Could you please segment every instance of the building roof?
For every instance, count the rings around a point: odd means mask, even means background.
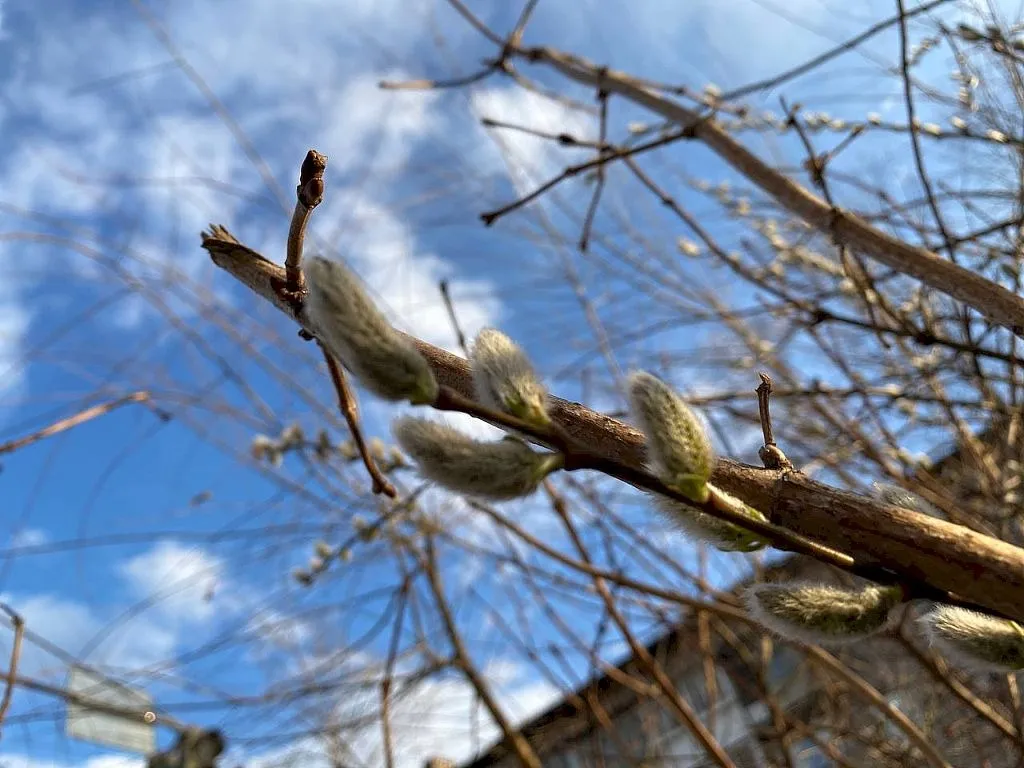
[[[588,735],[596,724],[586,711],[581,712],[577,702],[585,702],[596,696],[612,718],[636,704],[636,692],[617,680],[614,672],[608,672],[592,679],[532,719],[520,726],[520,731],[541,755],[556,746],[562,746]],[[696,647],[696,627],[691,612],[684,621],[647,645],[647,650],[653,657],[663,659],[677,658],[677,652],[682,649]],[[817,561],[800,556],[789,556],[776,563],[763,569],[761,580],[771,581],[781,578],[793,578],[824,567]],[[496,765],[510,753],[502,740],[480,755],[462,764],[461,768],[488,768]],[[636,658],[631,654],[614,667],[616,671],[630,673]],[[730,591],[737,592],[755,580],[753,576],[737,581]]]

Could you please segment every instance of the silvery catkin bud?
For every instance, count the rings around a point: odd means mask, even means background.
[[[524,351],[507,336],[496,329],[487,328],[480,331],[475,340],[469,356],[473,375],[474,390],[479,401],[488,407],[507,413],[534,424],[545,425],[551,422],[546,410],[547,394]]]
[[[920,618],[929,640],[947,656],[967,667],[996,672],[1006,672],[1024,670],[1024,629],[1017,623],[955,606],[940,605]]]
[[[916,494],[894,485],[874,482],[873,487],[876,498],[885,503],[921,512],[939,519],[947,519],[946,515],[939,509]]]
[[[713,450],[706,431],[696,415],[676,393],[673,389],[659,379],[645,372],[634,372],[629,376],[628,389],[631,411],[646,437],[651,471],[665,483],[676,488],[693,501],[703,504],[708,498],[707,482],[711,475],[715,461]]]
[[[253,439],[251,443],[251,455],[257,461],[263,461],[272,451],[276,449],[277,444],[268,436],[261,434],[257,434]]]
[[[748,587],[745,593],[745,601],[749,611],[763,625],[783,637],[801,640],[814,644],[850,642],[878,632],[888,624],[892,609],[903,601],[903,593],[899,587],[868,586],[860,589],[849,589],[818,584],[765,583]]]
[[[426,359],[392,327],[385,317],[377,308],[356,277],[345,265],[319,257],[307,259],[304,270],[308,291],[305,307],[309,321],[319,339],[367,389],[382,398],[391,401],[409,400],[414,404],[430,404],[437,398],[438,386]]]
[[[314,550],[317,556],[324,560],[328,560],[335,554],[335,550],[326,542],[322,540],[317,540],[314,545]]]
[[[656,507],[672,524],[691,537],[705,542],[722,551],[752,552],[762,548],[766,545],[757,535],[731,523],[714,517],[696,508],[658,494],[655,498]]]
[[[393,424],[392,432],[403,450],[413,458],[423,476],[452,491],[500,501],[530,495],[549,473],[560,468],[564,461],[562,454],[538,453],[516,438],[507,438],[493,442],[478,441],[447,425],[426,419],[408,416],[397,419]]]

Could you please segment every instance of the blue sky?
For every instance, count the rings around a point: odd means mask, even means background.
[[[281,258],[298,165],[310,146],[328,154],[327,195],[312,224],[315,246],[349,260],[402,328],[455,351],[456,343],[436,285],[447,278],[466,333],[494,323],[522,341],[560,396],[583,397],[580,380],[555,374],[584,355],[596,381],[591,402],[612,409],[620,406],[567,272],[613,327],[631,327],[619,307],[636,307],[637,285],[573,251],[571,238],[588,199],[576,181],[539,207],[485,230],[477,216],[584,156],[514,132],[488,133],[478,123],[483,116],[594,138],[595,120],[494,78],[467,89],[429,93],[381,92],[378,80],[465,75],[494,51],[443,2],[390,0],[200,1],[149,4],[151,13],[244,133],[248,151],[128,1],[8,0],[0,4],[0,258],[0,441],[14,437],[95,401],[146,388],[174,418],[165,424],[145,407],[132,406],[3,459],[0,592],[40,637],[127,680],[142,680],[162,704],[258,693],[299,657],[323,660],[314,638],[328,626],[341,646],[379,619],[397,575],[363,546],[348,570],[322,589],[297,594],[287,574],[308,556],[313,539],[348,537],[351,517],[370,503],[358,472],[331,479],[290,458],[279,473],[248,460],[249,440],[293,422],[346,435],[313,349],[296,339],[294,328],[212,266],[197,243],[207,222],[225,223],[241,240],[272,258]],[[798,64],[893,12],[892,3],[757,0],[542,0],[525,41],[559,47],[648,78],[730,89]],[[878,78],[896,59],[895,36],[889,33],[828,71],[783,89],[787,99],[854,120],[873,110],[900,118],[899,80]],[[108,768],[140,764],[64,738],[55,703],[18,690],[0,749],[3,765]],[[471,748],[459,721],[471,701],[465,685],[446,678],[408,705],[408,766],[435,749],[462,756]],[[308,714],[282,709],[280,723],[249,724],[244,708],[183,708],[180,717],[224,726],[244,756],[303,744],[271,736],[308,729]],[[479,652],[503,696],[521,717],[556,695],[508,646],[481,633]],[[682,231],[626,185],[611,185],[605,200],[670,245]],[[652,365],[661,344],[683,353],[708,340],[706,326],[623,344],[616,366]],[[901,184],[912,176],[896,137],[866,153],[848,152],[843,161]],[[494,601],[506,586],[472,562],[457,561],[445,573],[454,590],[472,586]],[[672,149],[690,175],[736,181],[697,146]],[[67,662],[32,645],[25,655],[24,674],[61,681]],[[435,496],[471,539],[495,534],[456,502]],[[480,13],[500,32],[511,29],[519,3],[478,3]],[[397,410],[362,398],[368,433],[383,436]],[[686,268],[692,286],[715,285],[737,307],[746,294],[696,266]],[[722,373],[698,365],[682,385],[706,391]],[[612,123],[618,139],[641,114],[616,103]],[[559,541],[536,505],[526,504],[523,517]],[[341,666],[383,653],[385,634]],[[751,137],[757,151],[786,153],[786,143]],[[736,435],[746,461],[755,461],[756,436]],[[423,712],[436,700],[454,708],[423,723]],[[603,234],[627,248],[636,246],[612,223]],[[693,201],[719,224],[726,218],[710,202]],[[566,90],[551,74],[527,67],[525,73]],[[752,102],[778,112],[778,92]],[[567,242],[558,247],[538,211]],[[679,310],[654,304],[651,318]],[[453,419],[481,435],[490,428]],[[738,555],[722,573],[739,573]],[[257,639],[241,648],[240,631]]]

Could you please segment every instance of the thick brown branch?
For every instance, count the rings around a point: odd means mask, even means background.
[[[926,515],[839,490],[814,481],[798,473],[764,469],[721,458],[711,481],[764,513],[775,524],[849,554],[858,561],[882,568],[915,584],[929,585],[936,590],[950,592],[969,602],[1018,621],[1024,621],[1024,550],[1004,542]],[[579,445],[608,461],[643,475],[645,460],[642,435],[631,427],[576,403],[551,397],[551,414],[561,430]],[[272,288],[271,280],[283,278],[283,269],[241,244],[223,228],[215,227],[202,241],[215,263],[298,322],[304,322]],[[413,341],[432,366],[437,382],[467,397],[472,397],[472,381],[467,361],[420,340]]]
[[[703,142],[734,169],[760,188],[784,208],[818,230],[900,272],[912,276],[932,288],[963,302],[994,322],[1010,329],[1015,335],[1024,337],[1024,298],[972,271],[946,260],[929,250],[909,244],[872,226],[857,216],[840,208],[834,208],[807,189],[773,168],[739,143],[713,120],[704,119],[696,112],[643,86],[626,74],[590,63],[580,58],[547,48],[513,48],[511,54],[549,66],[574,81],[619,95],[683,127],[692,129],[692,135]]]

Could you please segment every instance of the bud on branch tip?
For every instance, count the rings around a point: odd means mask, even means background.
[[[898,587],[869,586],[859,589],[850,589],[817,584],[764,583],[749,587],[744,596],[749,611],[764,626],[785,638],[795,639],[814,644],[847,642],[871,635],[883,629],[889,622],[892,609],[903,601],[903,591]]]
[[[438,386],[426,359],[394,329],[375,305],[357,278],[344,264],[318,257],[307,260],[305,274],[308,291],[305,306],[307,317],[318,338],[367,389],[382,398],[391,401],[408,400],[414,404],[430,404],[437,398]]]
[[[697,503],[705,503],[709,495],[707,484],[713,470],[715,459],[711,444],[703,425],[696,415],[671,387],[647,372],[634,372],[629,376],[628,389],[631,411],[647,439],[647,448],[651,471],[665,483],[675,488]]]
[[[396,419],[391,430],[402,449],[414,459],[422,476],[454,492],[496,500],[513,499],[530,495],[547,475],[563,466],[564,460],[562,454],[542,453],[533,450],[521,440],[509,437],[498,441],[478,441],[447,425],[427,419],[408,416]]]
[[[507,336],[496,329],[487,328],[481,331],[475,339],[470,355],[475,394],[482,404],[537,425],[546,425],[551,422],[546,410],[547,394],[524,351]]]

